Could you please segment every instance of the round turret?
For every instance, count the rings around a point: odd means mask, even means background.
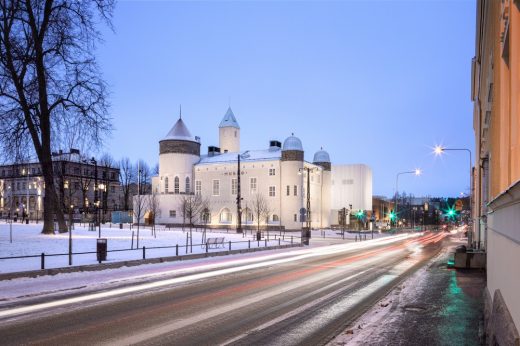
[[[304,161],[304,152],[302,143],[300,139],[292,134],[290,137],[286,138],[283,144],[282,149],[282,161]]]
[[[321,148],[321,149],[314,154],[313,163],[317,165],[321,166],[326,170],[330,171],[331,169],[331,162],[329,154]]]
[[[160,148],[160,155],[170,153],[190,154],[193,155],[200,156],[200,142],[196,138],[192,137],[189,131],[181,118],[180,117],[173,127],[168,133],[164,139],[159,142]]]

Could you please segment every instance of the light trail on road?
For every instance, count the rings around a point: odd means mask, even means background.
[[[219,268],[217,263],[203,264],[197,273],[183,272],[184,276],[164,279],[142,284],[4,310],[0,312],[0,320],[4,320],[0,332],[7,344],[26,343],[51,344],[74,343],[79,340],[97,344],[177,344],[181,345],[216,343],[229,344],[277,344],[283,340],[284,344],[298,344],[303,341],[297,334],[289,338],[279,327],[284,325],[286,330],[292,330],[294,319],[307,324],[319,317],[319,323],[305,332],[305,339],[318,342],[332,336],[333,332],[362,310],[361,306],[377,298],[414,268],[434,253],[446,235],[441,234],[401,235],[386,239],[304,249],[292,252],[233,261],[223,261],[225,268]],[[58,328],[51,331],[46,328],[47,322]],[[202,323],[205,327],[202,333],[199,327]],[[30,325],[30,333],[23,332]]]

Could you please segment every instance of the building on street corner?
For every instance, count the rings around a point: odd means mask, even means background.
[[[181,116],[164,138],[159,141],[159,175],[152,178],[152,194],[156,200],[155,223],[168,224],[179,224],[186,223],[186,215],[191,214],[185,210],[186,196],[200,196],[206,201],[203,209],[207,210],[202,217],[201,207],[195,218],[197,224],[205,223],[212,227],[236,227],[238,215],[237,199],[240,194],[241,216],[241,226],[256,226],[258,219],[263,226],[281,227],[292,230],[299,230],[307,226],[308,209],[310,212],[309,225],[313,228],[323,228],[338,223],[338,214],[332,212],[332,177],[335,168],[328,153],[321,148],[314,153],[310,163],[304,159],[304,147],[302,141],[293,134],[289,136],[282,142],[275,140],[266,141],[265,148],[257,150],[242,150],[240,144],[240,126],[230,107],[219,124],[219,147],[209,145],[207,153],[201,153],[200,137],[192,136]],[[372,171],[366,166],[362,165],[369,174],[355,182],[362,183],[359,201],[343,201],[342,208],[354,203],[357,207],[371,210]],[[267,205],[261,217],[257,207],[259,198],[265,201]],[[139,222],[146,222],[152,210],[145,206],[146,211],[140,215]],[[139,204],[134,196],[134,222],[138,222],[135,206]],[[369,196],[368,200],[361,199],[361,194]],[[150,195],[137,198],[151,198]]]
[[[476,142],[476,162],[474,175],[475,187],[474,219],[477,247],[485,248],[487,255],[486,326],[489,344],[498,345],[520,345],[520,315],[520,275],[518,271],[520,260],[520,10],[520,0],[489,1],[479,0],[477,4],[476,53],[473,60],[472,77],[472,98],[474,102],[474,111],[473,124]]]

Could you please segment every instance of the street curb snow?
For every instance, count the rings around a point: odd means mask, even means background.
[[[20,278],[32,278],[40,276],[53,275],[64,273],[70,273],[88,271],[99,271],[107,269],[114,269],[124,267],[138,266],[144,264],[151,264],[167,262],[180,261],[230,255],[261,251],[273,250],[297,247],[302,247],[303,245],[299,243],[297,244],[293,244],[245,249],[194,254],[178,256],[161,257],[155,258],[136,260],[130,260],[107,263],[84,265],[69,267],[52,268],[50,269],[16,272],[0,274],[0,281],[10,280]]]

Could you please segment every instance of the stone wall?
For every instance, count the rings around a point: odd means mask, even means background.
[[[190,141],[176,140],[164,140],[160,142],[160,154],[171,153],[175,153],[190,154],[200,156],[200,143]]]

